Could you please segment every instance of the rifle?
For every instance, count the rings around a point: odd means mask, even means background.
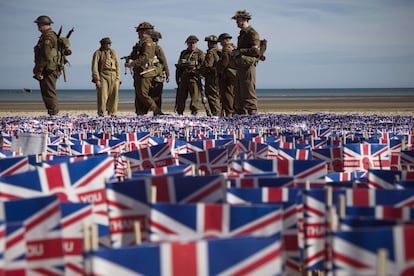
[[[211,117],[211,111],[208,104],[208,100],[205,94],[204,88],[200,78],[199,82],[199,86],[201,99],[202,102],[207,116]]]
[[[131,57],[129,56],[124,56],[119,59],[123,60],[121,59],[125,60],[124,67],[124,75],[127,75],[127,68],[126,64]],[[130,73],[132,76],[132,70],[133,69],[129,68]]]
[[[260,61],[264,61],[266,60],[266,56],[265,58],[264,54],[267,48],[267,40],[265,39],[261,40],[260,41],[260,50],[259,59]]]
[[[70,50],[69,45],[70,47],[69,39],[73,32],[74,32],[74,28],[72,26],[72,28],[67,34],[64,41],[66,42],[64,46],[63,44],[65,43],[61,42],[60,41],[58,46],[60,51],[62,55],[60,56],[61,62],[62,60],[64,61],[60,63],[63,64],[62,69],[65,83],[67,80],[65,66],[67,62],[70,65],[69,61],[65,57],[72,54],[71,48]],[[62,40],[64,40],[60,38],[62,31],[62,26],[61,26],[57,34],[58,41]]]

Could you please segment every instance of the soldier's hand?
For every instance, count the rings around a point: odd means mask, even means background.
[[[166,78],[166,82],[169,83],[170,79],[170,77],[168,75]]]
[[[240,53],[240,51],[236,49],[231,52],[231,56],[238,56]]]
[[[100,81],[96,81],[96,83],[95,83],[97,88],[101,88],[101,82]]]
[[[41,73],[37,73],[36,75],[35,73],[35,78],[40,81],[41,79],[42,81],[44,77],[43,76]]]

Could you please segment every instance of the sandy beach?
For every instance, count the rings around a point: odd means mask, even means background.
[[[328,113],[351,114],[357,113],[364,114],[403,115],[414,116],[414,96],[404,96],[358,97],[331,97],[316,101],[311,100],[304,98],[303,100],[293,99],[288,99],[280,100],[276,97],[264,100],[259,100],[258,104],[259,108],[259,113],[287,113],[291,114],[304,113]],[[0,102],[0,117],[19,116],[36,116],[47,115],[45,108],[40,98],[38,103],[7,102]],[[96,105],[91,103],[86,104],[77,102],[65,102],[60,104],[60,113],[76,116],[81,114],[96,115]],[[118,109],[118,115],[123,116],[134,115],[134,105],[131,103],[120,103]],[[174,113],[174,103],[168,102],[163,104],[163,112],[171,114]],[[203,106],[200,102],[200,115],[205,115],[205,111]],[[189,114],[188,105],[187,103],[185,114]]]

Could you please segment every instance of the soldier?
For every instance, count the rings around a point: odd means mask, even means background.
[[[231,42],[232,36],[227,33],[223,33],[219,35],[218,40],[222,47],[221,52],[221,56],[217,65],[217,68],[219,76],[219,88],[222,106],[222,110],[221,112],[222,116],[231,116],[235,113],[234,106],[234,84],[236,72],[236,69],[234,69],[234,64],[231,60],[231,53],[235,48],[234,44]]]
[[[219,116],[221,111],[221,103],[220,99],[218,83],[217,64],[219,60],[219,52],[217,44],[217,36],[213,35],[210,35],[204,38],[206,42],[207,40],[208,48],[201,70],[202,73],[205,78],[205,92],[208,102],[211,113],[211,115],[215,116]]]
[[[195,35],[190,35],[186,40],[187,48],[181,52],[178,62],[176,65],[176,81],[178,88],[177,87],[176,104],[176,110],[179,115],[183,115],[186,101],[189,93],[191,98],[190,106],[191,114],[196,115],[199,109],[198,104],[199,95],[202,88],[201,77],[199,69],[205,58],[204,52],[199,49],[197,45],[198,39]]]
[[[156,31],[152,31],[152,38],[156,46],[155,53],[158,60],[156,64],[157,68],[157,74],[154,78],[152,83],[152,87],[150,93],[150,95],[161,110],[162,107],[162,99],[163,85],[164,81],[169,82],[170,80],[170,73],[165,54],[161,46],[159,46],[158,41],[162,38],[161,33]]]
[[[42,33],[34,49],[34,56],[35,64],[33,70],[34,78],[39,81],[42,99],[49,115],[53,116],[59,113],[59,108],[56,90],[56,83],[58,78],[60,77],[62,68],[58,67],[58,39],[56,34],[52,29],[51,25],[53,22],[50,17],[44,15],[40,16],[33,22],[37,24],[38,30]]]
[[[110,37],[105,37],[100,40],[100,48],[94,52],[92,62],[92,80],[95,84],[97,92],[97,112],[98,116],[102,116],[106,113],[113,116],[116,115],[118,104],[118,91],[120,83],[120,68],[117,54],[113,48],[112,50],[112,43]]]
[[[152,110],[154,116],[163,115],[160,109],[155,102],[150,96],[149,94],[152,84],[152,80],[157,74],[155,63],[155,50],[156,46],[153,42],[151,35],[154,26],[147,22],[141,22],[136,28],[139,38],[139,42],[135,45],[128,61],[125,66],[129,68],[133,68],[134,72],[135,103],[136,115],[144,115],[148,109]]]
[[[236,20],[237,25],[240,29],[237,45],[237,49],[232,51],[232,55],[235,59],[235,62],[237,69],[235,84],[235,112],[238,114],[247,114],[252,115],[257,114],[257,100],[255,88],[256,84],[256,66],[260,53],[260,39],[259,35],[252,26],[249,25],[249,20],[251,19],[251,15],[245,10],[241,11],[237,11],[232,19]]]

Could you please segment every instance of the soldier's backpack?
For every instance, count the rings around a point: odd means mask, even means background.
[[[62,26],[59,31],[56,35],[57,35],[57,47],[56,64],[58,68],[58,70],[63,72],[64,80],[66,83],[66,76],[65,65],[68,64],[70,65],[69,60],[68,62],[67,56],[71,55],[72,53],[71,49],[70,48],[70,41],[69,39],[74,30],[74,28],[71,29],[65,37],[61,37]]]

